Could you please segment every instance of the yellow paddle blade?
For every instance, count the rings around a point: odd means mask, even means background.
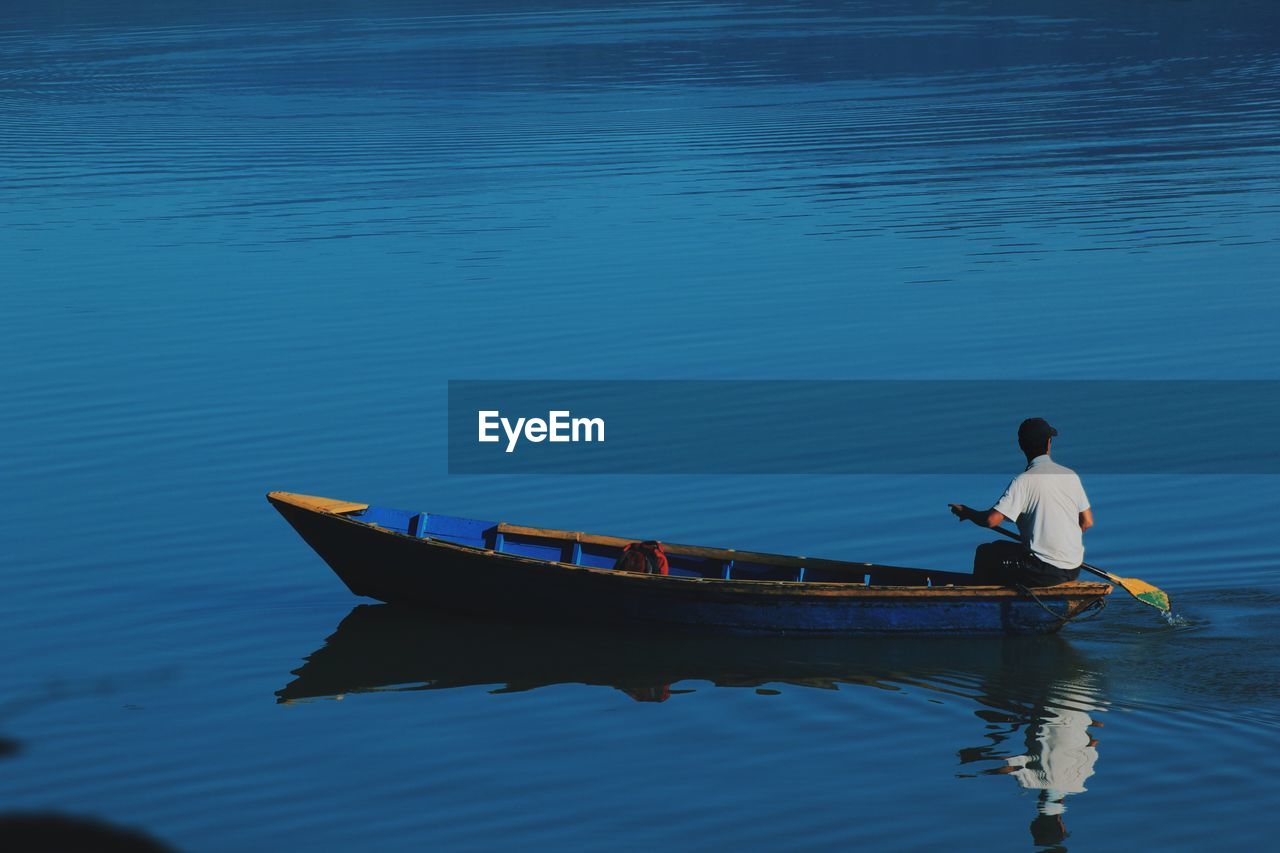
[[[1115,577],[1114,580],[1127,592],[1138,600],[1167,613],[1171,608],[1169,597],[1164,591],[1140,579],[1132,578]]]

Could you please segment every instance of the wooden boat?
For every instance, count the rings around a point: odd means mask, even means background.
[[[1076,582],[1032,590],[973,584],[970,574],[663,543],[672,568],[667,576],[621,572],[612,568],[625,546],[635,540],[403,510],[285,492],[271,492],[267,499],[355,594],[393,603],[408,603],[504,620],[670,626],[733,634],[836,636],[900,634],[1034,634],[1055,632],[1068,622],[1102,606],[1111,587],[1104,583]]]

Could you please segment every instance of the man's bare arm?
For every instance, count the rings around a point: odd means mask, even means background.
[[[961,504],[949,504],[950,510],[961,521],[970,521],[981,527],[994,528],[998,526],[1005,520],[1005,516],[993,508],[986,510],[976,510]]]
[[[1082,532],[1088,529],[1094,525],[1094,520],[1091,508],[1090,509],[1086,509],[1079,513],[1079,524]]]

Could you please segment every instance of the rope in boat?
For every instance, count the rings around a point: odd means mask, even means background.
[[[1049,614],[1059,621],[1060,626],[1073,621],[1089,621],[1098,617],[1105,608],[1107,603],[1105,597],[1099,597],[1072,615],[1062,615],[1052,609],[1047,605],[1033,592],[1028,587],[1016,583],[1017,588],[1027,595]]]

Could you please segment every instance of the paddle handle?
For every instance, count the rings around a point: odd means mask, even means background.
[[[1119,583],[1119,579],[1107,572],[1087,563],[1082,563],[1081,568],[1085,569],[1114,583]],[[998,526],[990,529],[1014,540],[1021,541],[1021,535],[1004,527]]]

